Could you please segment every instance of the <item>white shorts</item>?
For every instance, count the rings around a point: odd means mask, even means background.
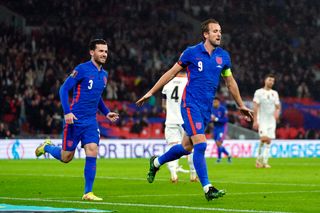
[[[263,127],[259,127],[259,136],[262,137],[267,137],[271,139],[275,139],[275,131],[276,127],[274,126],[261,126]]]
[[[167,144],[175,142],[181,143],[182,140],[184,135],[184,130],[182,126],[183,125],[174,125],[170,124],[172,125],[166,125],[165,130],[165,137]]]

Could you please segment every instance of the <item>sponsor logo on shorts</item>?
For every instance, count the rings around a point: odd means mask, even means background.
[[[67,142],[67,146],[70,147],[72,147],[73,143],[73,141],[72,140],[68,140]]]

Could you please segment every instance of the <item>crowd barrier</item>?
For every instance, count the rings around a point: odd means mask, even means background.
[[[148,158],[154,155],[160,155],[166,151],[166,144],[164,140],[116,140],[102,139],[100,143],[98,155],[99,158]],[[270,152],[271,157],[276,158],[292,158],[315,157],[320,157],[320,140],[273,140],[271,145]],[[5,139],[0,141],[0,159],[36,159],[34,151],[39,144],[43,143],[43,140],[35,139]],[[259,144],[259,140],[225,140],[224,145],[234,158],[239,158],[256,157]],[[206,157],[217,157],[217,151],[216,146],[213,140],[208,140],[208,145],[206,151]],[[75,153],[75,158],[84,158],[85,156],[84,150],[81,148],[79,143]],[[60,146],[62,145],[62,139],[52,139],[53,144]],[[39,158],[41,159],[48,158],[53,158],[47,154]]]

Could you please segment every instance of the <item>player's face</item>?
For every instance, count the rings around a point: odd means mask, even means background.
[[[272,88],[275,82],[275,78],[269,77],[268,76],[265,80],[265,86],[270,89]]]
[[[215,47],[220,45],[221,43],[221,36],[222,38],[221,30],[221,26],[218,24],[214,23],[210,23],[208,26],[209,31],[204,33],[204,37],[205,37],[207,41],[209,41],[210,44]]]
[[[220,104],[220,101],[216,99],[215,99],[213,103],[214,108],[218,108]]]
[[[105,64],[106,62],[106,61],[108,54],[108,46],[103,44],[97,44],[95,50],[91,50],[90,53],[94,61],[99,64]]]

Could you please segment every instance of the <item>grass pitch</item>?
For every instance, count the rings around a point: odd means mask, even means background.
[[[293,159],[270,159],[271,169],[256,169],[254,165],[255,159],[234,159],[229,165],[224,158],[221,164],[217,164],[214,159],[207,159],[207,164],[211,181],[217,188],[227,190],[227,195],[222,198],[208,202],[205,198],[200,183],[190,183],[188,174],[179,174],[179,184],[173,184],[169,183],[169,171],[164,165],[157,175],[154,183],[150,184],[146,181],[149,159],[98,159],[97,172],[94,188],[95,194],[105,199],[101,202],[89,202],[81,201],[83,190],[83,178],[84,160],[74,160],[68,164],[64,164],[55,160],[0,160],[0,203],[20,205],[31,205],[57,207],[98,209],[113,210],[119,212],[143,212],[147,213],[164,212],[268,212],[320,212],[320,158],[295,158]],[[179,163],[188,169],[186,159],[181,159]]]

